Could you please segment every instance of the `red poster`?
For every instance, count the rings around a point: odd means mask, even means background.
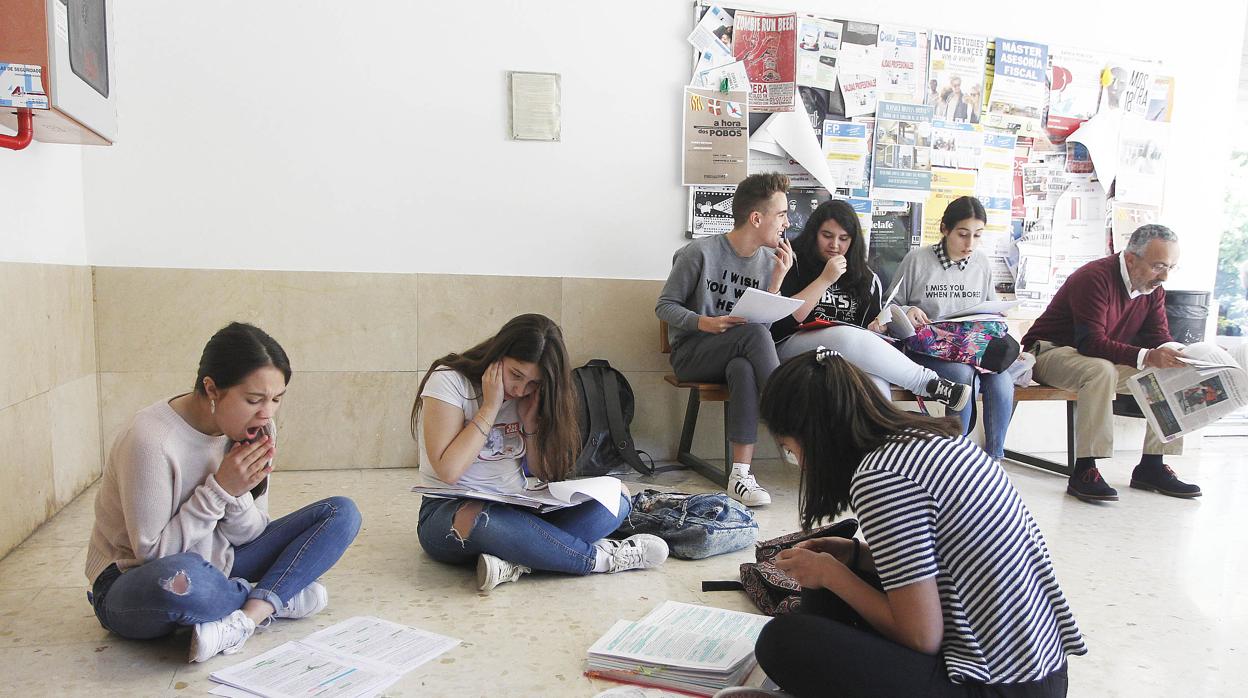
[[[794,111],[796,68],[796,14],[762,14],[739,11],[735,13],[732,41],[735,58],[744,62],[751,87],[749,110],[756,112],[777,112]]]

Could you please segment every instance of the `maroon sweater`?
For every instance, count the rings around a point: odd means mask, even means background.
[[[1131,299],[1121,274],[1118,255],[1112,255],[1086,264],[1070,275],[1041,315],[1023,338],[1022,346],[1027,349],[1034,342],[1042,340],[1062,346],[1074,346],[1081,355],[1106,359],[1116,364],[1136,366],[1140,348],[1150,349],[1172,340],[1168,328],[1163,289]]]

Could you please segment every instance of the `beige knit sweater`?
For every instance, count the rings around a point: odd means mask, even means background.
[[[263,532],[269,522],[266,486],[258,498],[250,492],[236,498],[225,491],[213,477],[231,444],[229,437],[205,435],[192,427],[171,408],[169,398],[139,411],[116,439],[104,471],[95,502],[95,519],[84,572],[91,583],[112,562],[125,570],[159,558],[183,552],[195,552],[228,575],[234,562],[234,547],[253,540]]]

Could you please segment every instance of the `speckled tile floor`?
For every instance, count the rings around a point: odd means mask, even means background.
[[[753,558],[749,550],[696,562],[672,560],[660,570],[578,578],[534,574],[484,595],[475,591],[473,571],[433,563],[419,548],[414,535],[419,498],[407,491],[417,476],[412,470],[280,471],[274,478],[272,510],[278,515],[326,495],[353,496],[364,514],[364,529],[342,561],[323,580],[330,590],[331,606],[319,616],[301,621],[280,621],[248,642],[242,656],[217,658],[205,664],[186,665],[186,634],[151,642],[123,641],[100,629],[86,601],[83,568],[95,489],[88,490],[0,563],[0,695],[176,696],[205,694],[209,672],[354,615],[369,614],[459,638],[464,644],[408,675],[386,693],[393,696],[591,696],[611,685],[582,677],[584,650],[618,618],[638,618],[664,598],[752,611],[749,601],[739,592],[701,593],[701,580],[735,578],[739,563]],[[1123,498],[1112,505],[1088,505],[1063,495],[1064,479],[1020,466],[1006,466],[1048,538],[1060,579],[1086,636],[1091,653],[1071,661],[1071,696],[1241,696],[1248,693],[1248,510],[1248,438],[1206,438],[1203,450],[1173,461],[1179,473],[1201,484],[1207,494],[1197,501],[1176,500],[1126,488],[1132,462],[1127,452],[1101,469]],[[755,467],[760,480],[771,489],[775,503],[757,512],[763,537],[796,529],[796,474],[790,466],[771,461]],[[700,478],[669,472],[657,483],[688,491],[708,490]]]

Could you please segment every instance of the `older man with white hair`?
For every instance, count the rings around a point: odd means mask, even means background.
[[[1022,346],[1037,357],[1033,376],[1043,384],[1078,392],[1078,408],[1075,428],[1076,464],[1066,492],[1084,501],[1117,501],[1118,492],[1106,483],[1096,466],[1096,459],[1113,456],[1112,402],[1117,393],[1127,393],[1126,380],[1145,368],[1183,368],[1180,358],[1187,347],[1172,340],[1169,331],[1162,285],[1179,260],[1179,243],[1176,234],[1166,226],[1151,224],[1137,228],[1123,252],[1088,263],[1071,274],[1023,339]],[[1180,481],[1162,457],[1182,453],[1182,439],[1165,443],[1148,427],[1141,459],[1132,474],[1131,487],[1187,499],[1202,495],[1198,486]],[[1210,347],[1203,354],[1216,354],[1219,360],[1231,360],[1222,350]]]

